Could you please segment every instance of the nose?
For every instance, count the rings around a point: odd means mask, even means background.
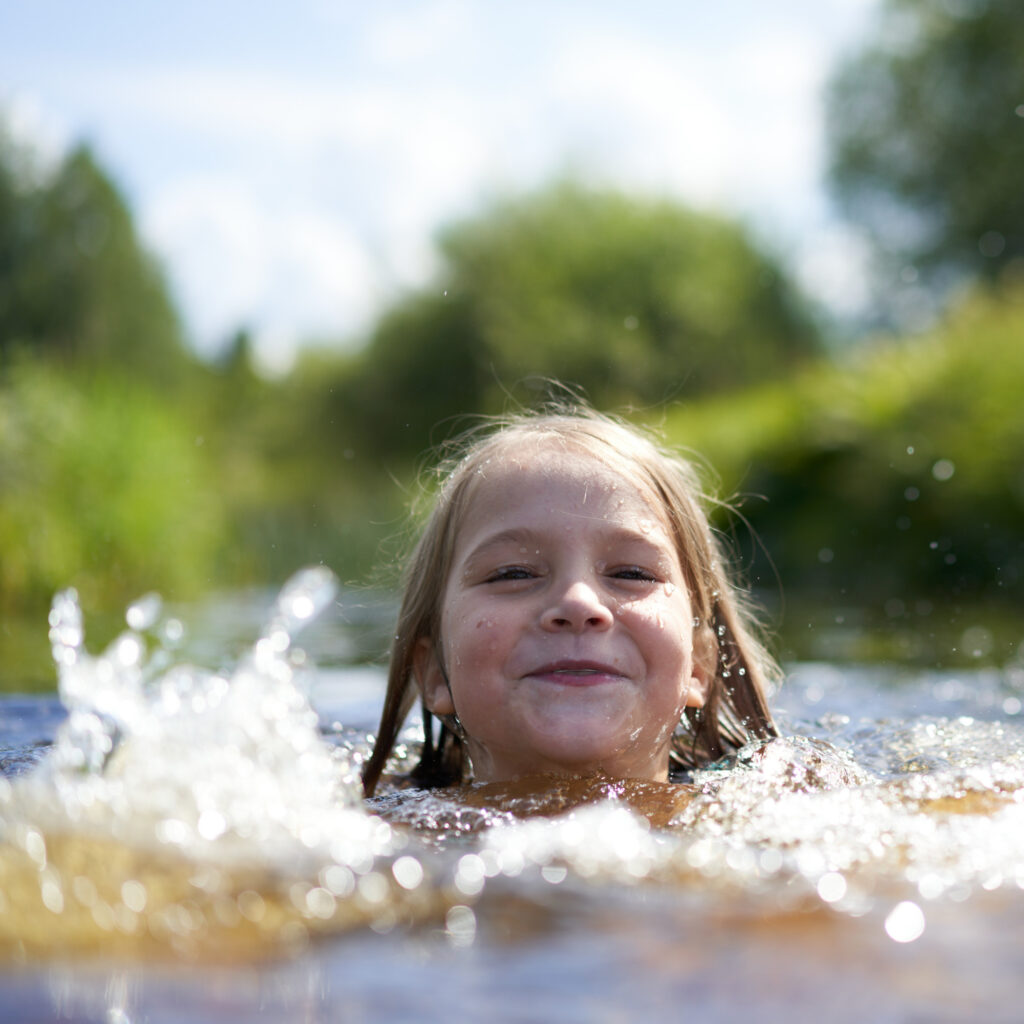
[[[609,628],[613,621],[612,612],[590,585],[582,581],[576,581],[558,591],[542,613],[542,628],[552,631],[580,632],[593,629],[600,630]]]

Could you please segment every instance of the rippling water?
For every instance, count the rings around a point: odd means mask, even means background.
[[[447,794],[387,791],[367,808],[356,783],[384,685],[377,669],[323,669],[300,646],[304,628],[336,600],[331,576],[316,569],[291,581],[229,666],[222,646],[187,642],[185,626],[150,596],[128,610],[125,632],[100,656],[89,653],[75,596],[57,599],[50,624],[62,700],[10,698],[0,704],[0,1002],[3,1021],[60,1019],[107,1021],[363,1020],[630,1021],[656,1013],[665,1019],[933,1021],[1018,1020],[1024,988],[1024,734],[1021,667],[894,678],[896,673],[807,664],[795,667],[775,702],[784,734],[697,774],[692,788],[591,778],[568,785],[538,779]]]

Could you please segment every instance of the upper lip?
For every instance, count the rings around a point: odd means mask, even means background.
[[[606,663],[591,660],[562,659],[546,663],[532,670],[529,674],[538,675],[560,672],[591,672],[609,675],[622,675],[621,671],[614,666]]]

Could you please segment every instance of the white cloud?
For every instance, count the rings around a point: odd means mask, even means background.
[[[69,147],[71,134],[64,120],[44,104],[37,95],[22,91],[6,92],[0,88],[0,110],[3,116],[4,126],[14,144],[32,153],[39,164],[39,170],[45,174],[55,166]]]
[[[565,120],[584,127],[576,142],[590,158],[597,161],[604,173],[634,185],[668,190],[685,195],[697,204],[714,204],[726,199],[723,187],[735,142],[729,128],[730,118],[707,86],[698,56],[685,50],[672,51],[629,36],[594,33],[567,42],[567,49],[558,55],[550,91],[564,111]]]
[[[179,180],[170,190],[151,198],[143,211],[141,226],[146,241],[163,257],[179,299],[192,314],[192,325],[201,348],[211,349],[237,327],[244,325],[268,275],[268,263],[262,239],[266,228],[258,206],[236,181]]]
[[[399,11],[378,10],[367,31],[364,43],[368,56],[375,62],[384,66],[406,68],[411,63],[420,63],[475,44],[472,34],[473,12],[469,5],[461,0],[435,0],[412,9],[404,8]]]
[[[374,269],[363,245],[341,224],[308,207],[268,206],[236,180],[208,178],[177,182],[148,206],[142,227],[148,241],[171,269],[172,282],[180,300],[193,312],[193,326],[199,348],[210,353],[240,326],[254,328],[258,343],[262,334],[274,337],[276,346],[330,333],[356,329],[366,323],[377,298]]]
[[[275,51],[269,60],[243,48],[214,57],[139,50],[134,64],[82,62],[60,69],[80,110],[102,127],[100,161],[115,153],[146,237],[163,256],[197,341],[207,352],[244,323],[268,339],[267,350],[284,351],[295,337],[349,336],[363,327],[395,285],[423,283],[433,268],[432,234],[439,225],[474,211],[482,197],[499,189],[526,188],[568,168],[608,183],[669,193],[692,203],[752,214],[789,243],[820,228],[825,213],[819,185],[822,155],[817,96],[834,51],[821,26],[856,24],[878,0],[810,0],[773,7],[731,2],[732,14],[645,6],[625,16],[617,5],[487,5],[475,0],[430,0],[356,8],[339,0],[311,0],[294,13],[338,45],[336,61],[315,61]],[[39,98],[34,119],[41,124],[53,107]],[[832,243],[818,239],[803,245],[820,253]]]

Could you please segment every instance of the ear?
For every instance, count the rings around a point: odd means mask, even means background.
[[[714,669],[715,649],[709,631],[701,630],[694,635],[693,661],[685,707],[702,708],[707,700],[716,674]]]
[[[689,681],[690,685],[686,696],[685,707],[702,708],[706,702],[710,688],[710,676],[701,668],[695,664],[693,674]]]
[[[454,714],[454,706],[449,688],[432,640],[422,636],[416,643],[413,655],[413,673],[427,709],[437,716]]]

